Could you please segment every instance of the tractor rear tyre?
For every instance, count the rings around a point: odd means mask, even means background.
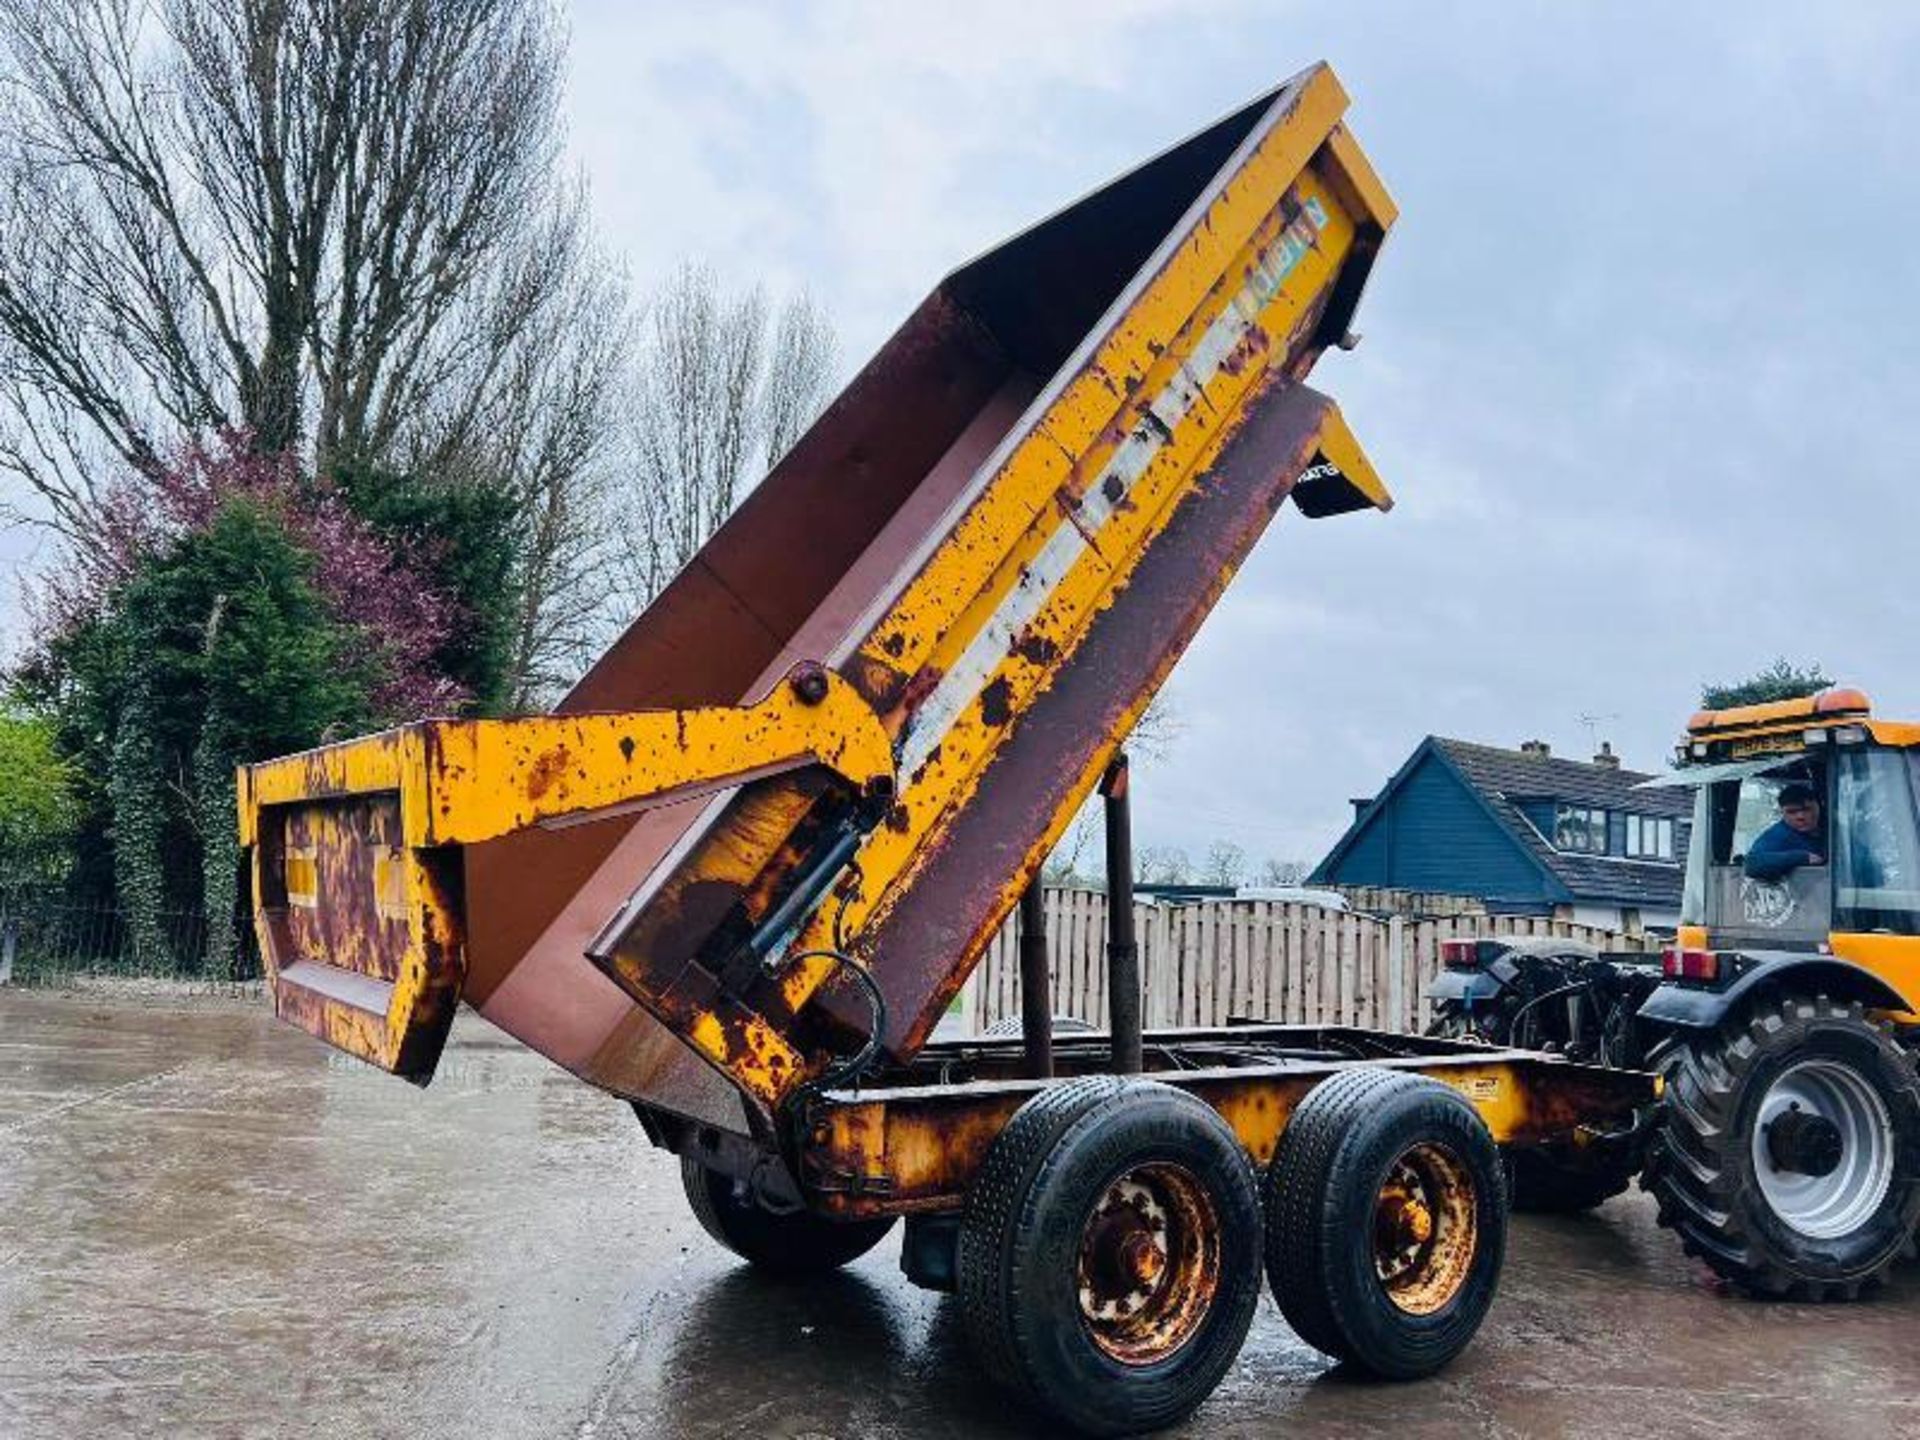
[[[1658,1199],[1660,1223],[1676,1230],[1686,1250],[1733,1284],[1759,1297],[1846,1301],[1879,1284],[1896,1260],[1912,1252],[1920,1214],[1920,1080],[1914,1058],[1855,1004],[1819,997],[1773,995],[1747,1005],[1714,1033],[1674,1041],[1658,1059],[1667,1087],[1643,1185]]]
[[[967,1197],[959,1238],[957,1290],[964,1326],[987,1371],[1081,1434],[1120,1435],[1164,1428],[1185,1417],[1211,1393],[1240,1352],[1258,1300],[1261,1241],[1260,1199],[1252,1165],[1238,1138],[1214,1110],[1191,1096],[1160,1083],[1098,1075],[1049,1086],[1019,1111],[996,1139]]]
[[[845,1265],[874,1248],[893,1226],[893,1218],[836,1222],[805,1211],[777,1212],[762,1206],[745,1183],[703,1165],[693,1157],[681,1157],[682,1182],[695,1217],[712,1238],[762,1271],[785,1277],[816,1275]]]
[[[1359,1069],[1338,1073],[1311,1091],[1289,1119],[1266,1179],[1266,1269],[1285,1320],[1305,1342],[1358,1370],[1386,1379],[1410,1379],[1432,1374],[1453,1359],[1476,1334],[1496,1291],[1507,1236],[1504,1178],[1497,1148],[1474,1108],[1456,1091],[1431,1079],[1396,1071]]]

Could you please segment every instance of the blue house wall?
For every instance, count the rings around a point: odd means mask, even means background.
[[[1344,850],[1314,873],[1313,883],[1369,885],[1416,891],[1469,894],[1516,901],[1554,901],[1567,899],[1566,893],[1517,845],[1447,761],[1429,748],[1414,763],[1413,769],[1367,812],[1366,822]]]

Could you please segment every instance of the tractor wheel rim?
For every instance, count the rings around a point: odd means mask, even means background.
[[[1478,1195],[1470,1170],[1450,1148],[1436,1142],[1425,1142],[1407,1149],[1390,1166],[1376,1197],[1371,1238],[1376,1276],[1391,1303],[1408,1315],[1429,1315],[1441,1310],[1459,1294],[1469,1275],[1477,1248]]]
[[[1190,1340],[1210,1312],[1221,1274],[1222,1245],[1218,1215],[1210,1192],[1188,1168],[1172,1163],[1151,1163],[1128,1170],[1109,1184],[1085,1221],[1077,1259],[1076,1282],[1082,1321],[1097,1347],[1113,1358],[1128,1365],[1149,1365],[1165,1358]]]
[[[1892,1185],[1895,1155],[1888,1108],[1871,1083],[1850,1066],[1835,1060],[1804,1060],[1785,1070],[1762,1097],[1751,1137],[1751,1154],[1758,1186],[1770,1209],[1786,1226],[1811,1239],[1834,1239],[1854,1233],[1878,1212]],[[1769,1136],[1769,1128],[1795,1110],[1826,1122],[1839,1132],[1839,1162],[1825,1175],[1810,1174],[1781,1165]]]

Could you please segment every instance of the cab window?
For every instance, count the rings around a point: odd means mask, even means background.
[[[1906,934],[1920,933],[1920,826],[1915,817],[1920,795],[1920,756],[1897,750],[1850,746],[1836,753],[1833,830],[1836,929],[1857,932],[1887,931]]]
[[[1756,839],[1780,819],[1778,795],[1788,783],[1811,784],[1817,794],[1825,794],[1824,773],[1818,765],[1796,760],[1767,773],[1700,786],[1696,797],[1680,918],[1684,924],[1725,923],[1726,917],[1711,915],[1712,871],[1740,865]]]

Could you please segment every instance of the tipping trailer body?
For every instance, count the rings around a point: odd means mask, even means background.
[[[743,970],[739,949],[826,845],[857,829],[858,847],[779,949],[794,955],[844,942],[886,994],[885,1050],[898,1059],[916,1051],[1246,552],[1288,494],[1310,515],[1390,503],[1334,405],[1299,383],[1325,346],[1342,339],[1394,206],[1340,119],[1348,100],[1329,68],[1318,65],[950,275],[549,717],[510,722],[531,758],[519,769],[485,773],[499,811],[523,809],[535,786],[573,785],[572,809],[451,841],[408,818],[454,806],[444,721],[246,768],[241,823],[253,850],[258,920],[279,1013],[375,1063],[424,1081],[456,999],[604,1089],[738,1124],[732,1091],[763,1112],[867,1021],[865,1002],[825,958]],[[787,767],[741,752],[697,775],[674,747],[630,746],[612,779],[568,737],[569,719],[679,709],[711,715],[762,700],[814,661],[861,697],[893,744],[896,771],[886,802],[820,763]],[[733,1084],[716,1086],[688,1051]]]
[[[1309,517],[1390,506],[1388,494],[1333,403],[1301,382],[1326,346],[1341,343],[1395,207],[1342,121],[1348,97],[1320,64],[961,268],[941,283],[733,515],[548,717],[426,722],[243,769],[239,794],[260,935],[278,1014],[371,1063],[425,1084],[460,1000],[587,1081],[635,1102],[664,1144],[746,1142],[752,1168],[785,1105],[864,1043],[914,1085],[931,1030],[1246,554],[1288,498]],[[981,1080],[1018,1074],[991,1045],[956,1070]],[[1528,1136],[1486,1090],[1483,1111],[1502,1139]],[[1373,1050],[1448,1067],[1431,1046]],[[944,1171],[948,1199],[968,1168],[961,1145]],[[1273,1139],[1257,1126],[1244,1137],[1255,1154]]]
[[[1249,550],[1288,498],[1311,517],[1391,503],[1335,405],[1302,382],[1326,345],[1347,342],[1352,313],[1395,209],[1341,120],[1347,97],[1318,65],[950,275],[551,715],[496,721],[431,721],[243,769],[239,793],[260,934],[278,1014],[378,1066],[425,1084],[461,1000],[585,1080],[630,1100],[652,1141],[679,1154],[690,1205],[704,1229],[754,1263],[792,1275],[846,1263],[907,1216],[901,1266],[916,1283],[958,1292],[964,1322],[991,1367],[1072,1427],[1101,1435],[1164,1428],[1210,1393],[1245,1338],[1263,1268],[1286,1317],[1314,1345],[1382,1375],[1430,1374],[1469,1341],[1491,1301],[1504,1245],[1505,1185],[1496,1146],[1616,1146],[1658,1091],[1651,1077],[1441,1039],[1262,1024],[1139,1034],[1137,1007],[1116,1010],[1112,1035],[1060,1035],[1042,1067],[1043,1004],[1020,1041],[929,1041],[932,1029]],[[1124,838],[1125,786],[1112,769],[1108,834]],[[1123,889],[1126,844],[1116,838],[1109,860]]]

